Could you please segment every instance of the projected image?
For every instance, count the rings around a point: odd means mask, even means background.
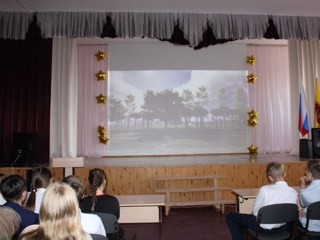
[[[111,71],[109,76],[108,97],[108,134],[109,140],[105,155],[160,155],[230,153],[247,152],[247,118],[248,104],[246,76],[246,71],[204,71],[200,70],[170,71]]]

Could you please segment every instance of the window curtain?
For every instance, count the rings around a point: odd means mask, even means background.
[[[88,157],[97,157],[102,156],[108,146],[107,144],[101,143],[99,140],[98,129],[99,125],[107,130],[107,99],[106,103],[98,103],[96,97],[102,94],[102,96],[107,96],[107,75],[108,71],[107,64],[107,45],[78,45],[77,51],[78,53],[77,59],[78,63],[78,124],[77,132],[78,136],[78,155]],[[96,55],[99,51],[105,54],[106,60],[101,60],[99,61]],[[100,71],[106,74],[106,78],[99,80],[96,75]]]
[[[77,61],[76,40],[72,39],[53,39],[52,62],[51,102],[50,113],[50,157],[77,157],[77,85]]]
[[[258,78],[254,84],[249,84],[249,110],[253,109],[259,113],[257,118],[258,124],[254,127],[249,127],[249,131],[250,141],[259,148],[258,152],[263,154],[268,153],[292,153],[292,119],[291,110],[290,87],[289,69],[288,50],[288,46],[275,46],[253,45],[248,45],[247,51],[248,55],[254,55],[256,62],[248,68],[249,74],[252,73]]]

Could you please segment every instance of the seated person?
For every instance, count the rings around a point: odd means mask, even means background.
[[[6,203],[6,201],[3,197],[1,191],[0,192],[0,205],[2,205]],[[0,183],[2,179],[3,179],[4,175],[5,174],[0,174]]]
[[[53,177],[51,172],[48,168],[42,167],[34,170],[32,174],[32,191],[28,197],[25,204],[25,208],[35,212],[35,213],[39,213],[39,211],[42,199],[45,191],[49,184],[53,181]]]
[[[13,174],[6,177],[1,181],[0,188],[4,198],[7,202],[3,206],[11,207],[13,209],[18,213],[21,219],[20,226],[18,232],[20,234],[24,228],[30,225],[39,223],[39,218],[37,214],[29,210],[23,208],[22,204],[25,200],[27,195],[27,184],[25,179],[21,176],[17,174]]]
[[[80,214],[78,201],[76,195],[74,191],[70,186],[65,183],[58,182],[54,182],[48,186],[44,195],[40,209],[40,222],[38,227],[34,228],[33,227],[30,231],[26,231],[21,234],[19,239],[23,240],[40,239],[75,239],[88,240],[92,239],[90,235],[83,230],[80,221]]]
[[[6,240],[17,239],[18,236],[15,236],[16,233],[19,228],[21,220],[20,221],[20,217],[16,211],[9,207],[1,206],[0,209],[0,239],[2,240]]]
[[[243,239],[243,229],[249,228],[255,230],[257,225],[256,217],[260,208],[268,205],[284,203],[291,203],[296,204],[298,197],[296,190],[288,186],[284,179],[286,175],[284,168],[284,165],[276,162],[272,162],[267,165],[267,169],[266,174],[270,182],[269,184],[264,186],[260,188],[256,197],[253,208],[253,214],[229,213],[226,218],[227,224],[232,236],[232,240],[239,240]],[[284,224],[261,224],[261,231],[265,233],[271,232],[269,233],[280,231],[285,227]]]
[[[305,172],[305,176],[301,177],[301,187],[300,204],[304,209],[300,212],[300,216],[299,220],[302,226],[305,227],[306,225],[306,218],[307,208],[311,203],[315,202],[320,201],[320,160],[309,160],[307,163],[306,171]],[[311,220],[309,223],[308,229],[309,231],[313,231],[320,232],[320,220]]]
[[[90,234],[97,234],[101,235],[106,236],[106,233],[102,222],[100,218],[96,215],[83,213],[80,210],[81,224],[82,226],[85,231]],[[72,187],[76,194],[79,202],[83,198],[85,186],[79,176],[71,175],[63,179],[63,182],[67,183],[68,185]]]
[[[3,197],[1,191],[0,194],[0,206],[5,204],[6,202],[6,201]]]
[[[106,194],[105,195],[105,191],[107,184],[107,177],[105,173],[102,169],[95,168],[89,171],[89,182],[91,189],[91,196],[86,197],[80,201],[80,207],[82,212],[89,213],[96,212],[107,213],[115,215],[119,220],[120,214],[120,208],[118,200],[116,197]],[[120,226],[119,231],[119,238],[122,239],[124,235],[123,229]],[[112,239],[115,237],[107,234],[108,239]]]

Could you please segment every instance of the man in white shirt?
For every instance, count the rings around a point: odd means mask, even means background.
[[[255,201],[253,208],[253,214],[249,214],[233,213],[228,214],[226,221],[232,236],[232,240],[239,240],[244,239],[243,234],[243,230],[247,228],[256,229],[257,223],[256,217],[260,208],[269,205],[273,204],[286,203],[292,203],[296,204],[298,197],[297,192],[292,188],[288,186],[284,179],[286,174],[284,169],[284,165],[276,162],[272,162],[268,164],[266,173],[270,183],[260,188]],[[263,224],[260,229],[264,232],[268,232],[272,233],[281,230],[284,224]]]
[[[82,213],[79,207],[82,228],[88,233],[91,234],[95,234],[102,235],[106,238],[106,234],[104,226],[99,216],[92,214]],[[67,177],[62,180],[75,190],[79,203],[82,198],[84,193],[84,185],[82,181],[79,177],[74,175],[71,175]]]
[[[305,172],[305,176],[301,177],[301,187],[300,204],[303,208],[305,208],[300,211],[300,216],[299,220],[302,226],[305,227],[306,225],[306,217],[307,209],[310,204],[314,202],[320,201],[320,161],[318,160],[309,160],[307,163],[306,171]],[[318,220],[311,220],[309,223],[308,230],[311,231],[320,232],[320,221]]]

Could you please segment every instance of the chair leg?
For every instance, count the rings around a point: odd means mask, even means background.
[[[119,237],[119,225],[116,221],[114,224],[115,233],[116,237],[116,240],[120,240]]]

